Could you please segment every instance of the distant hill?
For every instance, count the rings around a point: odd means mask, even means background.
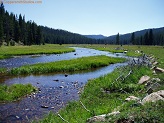
[[[164,27],[160,27],[162,28],[155,28],[146,29],[138,31],[136,31],[134,32],[135,36],[136,41],[137,40],[141,40],[139,39],[142,35],[143,40],[144,38],[144,36],[147,31],[148,33],[150,29],[151,29],[153,30],[154,40],[156,40],[157,44],[159,43],[159,40],[164,40]],[[124,44],[129,44],[130,42],[131,37],[132,33],[133,32],[125,34],[120,34],[120,42],[122,42]],[[103,39],[104,42],[114,44],[116,39],[116,35],[112,35],[112,36],[107,37]]]
[[[101,39],[108,38],[106,36],[102,35],[84,35],[85,37],[93,39]]]
[[[58,44],[87,44],[94,43],[98,40],[94,39],[92,39],[79,34],[70,32],[65,30],[59,29],[55,29],[47,27],[41,26],[40,26],[41,28],[45,43]]]

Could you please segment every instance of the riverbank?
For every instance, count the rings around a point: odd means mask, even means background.
[[[154,73],[149,67],[145,66],[137,66],[133,67],[132,74],[129,74],[130,68],[128,67],[124,67],[117,69],[112,73],[101,77],[96,79],[91,80],[85,85],[84,90],[81,95],[79,101],[70,102],[65,108],[61,110],[56,114],[51,113],[42,120],[40,121],[41,123],[52,122],[59,123],[63,121],[73,123],[78,123],[76,122],[85,123],[88,121],[90,123],[95,121],[93,120],[89,120],[90,117],[97,116],[101,118],[102,114],[106,114],[113,112],[118,112],[119,110],[119,115],[110,116],[104,115],[105,121],[100,120],[96,122],[116,122],[116,123],[121,122],[142,122],[144,123],[149,122],[153,122],[160,123],[164,122],[163,113],[164,105],[164,101],[158,101],[154,103],[152,102],[141,105],[138,100],[126,101],[126,98],[130,96],[134,96],[141,100],[147,95],[148,91],[145,85],[138,84],[138,82],[143,75],[150,76],[151,79],[155,78],[160,81],[156,82],[160,85],[151,91],[156,92],[160,90],[164,90],[164,73]],[[162,47],[149,47],[143,46],[144,53],[149,54],[152,59],[152,64],[158,61],[158,64],[154,65],[160,67],[164,66],[163,59],[164,59]],[[120,75],[123,74],[128,77],[122,81]],[[131,48],[135,51],[136,49]],[[118,82],[115,81],[118,80]],[[151,93],[153,92],[148,92]]]
[[[127,121],[130,119],[130,115],[134,120],[138,122],[143,121],[143,123],[150,122],[153,120],[156,120],[156,122],[161,123],[164,121],[163,116],[163,106],[164,102],[163,101],[155,103],[147,103],[147,104],[143,106],[133,100],[128,102],[125,99],[130,96],[132,96],[132,95],[141,99],[145,97],[146,93],[146,89],[144,85],[140,85],[138,84],[138,80],[144,75],[152,76],[153,78],[152,72],[149,68],[145,67],[134,67],[133,70],[133,74],[129,75],[124,81],[120,81],[116,82],[116,79],[121,75],[119,74],[123,72],[126,76],[127,74],[128,76],[129,68],[120,68],[116,70],[112,73],[102,77],[92,80],[91,80],[85,85],[84,90],[80,97],[80,100],[75,102],[70,102],[65,108],[58,112],[58,114],[54,114],[50,113],[44,120],[40,121],[41,123],[52,122],[58,123],[62,122],[62,120],[60,116],[59,118],[59,113],[62,118],[71,123],[75,123],[78,122],[82,123],[86,123],[87,119],[91,117],[103,114],[107,114],[114,111],[118,111],[122,113],[121,114],[113,117],[108,117],[106,118],[106,122]],[[163,79],[159,84],[161,84],[160,88],[158,88],[154,91],[157,91],[161,89],[164,89],[164,85],[162,83]]]
[[[25,55],[29,55],[44,54],[58,54],[72,52],[76,51],[72,48],[67,47],[67,45],[63,45],[51,44],[47,44],[45,45],[39,45],[23,46],[2,46],[0,49],[0,59],[4,59],[9,58],[13,56]]]

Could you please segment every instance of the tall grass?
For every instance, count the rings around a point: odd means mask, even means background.
[[[25,46],[4,46],[0,47],[0,59],[2,59],[17,55],[26,55],[41,54],[59,54],[69,52],[71,52],[76,51],[72,48],[69,48],[65,45],[57,45],[51,44],[47,44],[45,45],[41,45],[37,46],[39,45]]]
[[[113,110],[125,103],[125,98],[126,98],[130,95],[134,95],[140,97],[142,97],[144,94],[138,91],[144,89],[142,85],[138,85],[138,80],[143,74],[147,73],[147,75],[151,75],[151,71],[146,67],[137,68],[137,67],[133,69],[133,74],[132,74],[124,81],[114,85],[113,83],[118,76],[120,75],[120,71],[124,71],[126,75],[126,72],[127,74],[129,69],[123,70],[121,69],[123,68],[116,69],[114,72],[96,79],[92,80],[91,80],[85,85],[84,90],[80,97],[80,101],[73,102],[70,102],[65,108],[60,111],[59,110],[59,114],[64,117],[63,118],[72,123],[85,123],[87,119],[93,116],[102,114],[106,114],[113,111]],[[59,118],[57,114],[53,114],[51,113],[41,121],[39,122],[44,123],[54,121],[55,123],[59,123],[63,121]],[[87,112],[81,104],[80,102],[81,100],[85,107],[91,112]],[[122,89],[128,93],[126,93],[122,92],[120,89]],[[132,86],[128,85],[132,83]]]
[[[24,84],[15,84],[10,86],[4,85],[0,85],[0,102],[7,102],[17,100],[22,97],[35,91],[36,91],[36,88],[34,87],[30,84],[22,85]]]
[[[10,71],[10,73],[14,75],[21,74],[39,74],[43,73],[60,72],[69,72],[73,71],[86,70],[94,68],[96,68],[109,65],[110,64],[121,62],[125,61],[125,59],[121,58],[113,58],[105,56],[93,56],[89,57],[84,57],[76,59],[68,60],[59,61],[55,62],[45,63],[39,63],[39,64],[23,66],[19,68],[15,68]]]

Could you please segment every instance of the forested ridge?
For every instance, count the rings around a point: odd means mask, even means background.
[[[26,21],[25,18],[25,14],[23,17],[20,13],[20,15],[16,15],[5,10],[3,3],[1,3],[0,8],[0,47],[3,43],[4,44],[8,46],[11,45],[15,45],[16,43],[22,45],[39,45],[47,43],[52,44],[116,44],[121,45],[125,44],[142,45],[164,45],[164,27],[155,29],[148,29],[122,35],[118,34],[104,38],[100,39],[88,38],[93,36],[86,36],[75,33],[74,33],[60,29],[55,29],[38,25],[33,21]]]

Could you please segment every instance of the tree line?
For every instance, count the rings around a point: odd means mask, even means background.
[[[104,39],[102,39],[102,42],[106,44],[113,44],[122,45],[126,44],[137,45],[162,45],[163,47],[164,43],[164,28],[161,28],[157,29],[149,29],[138,32],[134,32],[130,34],[128,34],[120,35],[119,33],[116,35],[108,37]]]
[[[34,21],[25,21],[25,16],[22,16],[21,14],[18,16],[12,13],[9,14],[9,12],[5,10],[3,3],[1,3],[0,8],[0,47],[4,41],[8,47],[10,45],[15,45],[15,43],[18,43],[24,45],[39,45],[45,42],[42,40],[42,36],[41,27],[37,25]]]
[[[59,29],[55,29],[47,27],[37,25],[34,21],[25,21],[25,16],[20,15],[18,16],[12,13],[7,12],[4,7],[3,3],[1,3],[0,8],[0,47],[4,41],[7,46],[11,45],[15,45],[15,43],[17,43],[23,45],[39,45],[47,43],[54,44],[113,44],[122,45],[126,44],[141,45],[164,45],[164,28],[161,28],[160,31],[159,31],[152,29],[144,31],[134,32],[129,34],[121,35],[119,34],[102,39],[95,39],[89,38],[79,34],[73,33],[63,30]]]

